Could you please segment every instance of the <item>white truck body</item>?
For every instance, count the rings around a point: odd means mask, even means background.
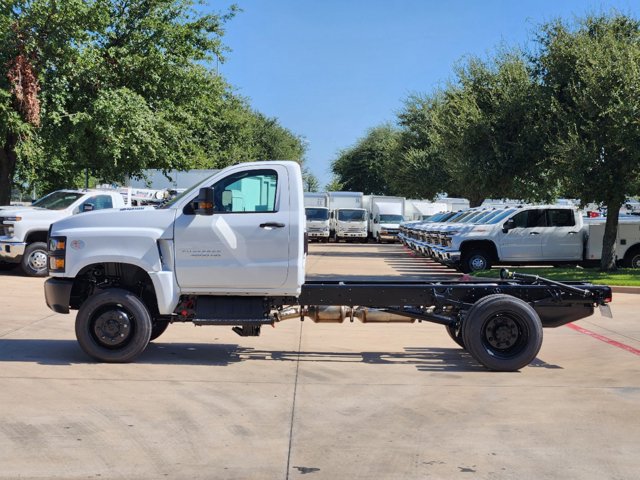
[[[372,195],[370,198],[369,209],[369,235],[379,243],[386,241],[396,242],[400,224],[404,221],[405,201],[405,197],[381,196]]]
[[[448,197],[440,197],[436,199],[437,203],[446,203],[448,211],[455,211],[462,210],[470,208],[470,204],[469,200],[464,198]]]
[[[330,236],[330,222],[329,197],[327,193],[309,192],[304,192],[304,201],[307,233],[309,240],[316,240],[327,243]]]
[[[450,211],[449,204],[442,202],[431,202],[426,200],[410,199],[405,199],[405,213],[404,215],[407,221],[413,221],[422,220],[441,212]]]
[[[368,234],[368,230],[367,213],[363,206],[363,194],[360,192],[328,192],[329,197],[330,221],[331,234],[336,241],[345,240],[356,240],[366,242]]]
[[[26,207],[6,207],[0,210],[0,262],[19,264],[26,275],[33,276],[42,276],[47,274],[47,250],[46,241],[49,228],[52,223],[61,219],[85,212],[114,208],[120,208],[125,206],[125,202],[121,194],[114,190],[59,190],[49,194]]]

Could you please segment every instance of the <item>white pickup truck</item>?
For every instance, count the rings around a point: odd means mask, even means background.
[[[24,273],[29,276],[45,276],[47,272],[47,235],[50,225],[57,220],[84,212],[112,208],[124,207],[125,203],[121,194],[117,191],[101,190],[57,190],[39,199],[30,206],[22,207],[3,207],[0,211],[0,264],[7,266],[19,265]]]
[[[541,279],[506,275],[501,280],[485,279],[437,280],[425,282],[397,280],[357,281],[345,279],[305,280],[306,245],[302,178],[299,164],[284,161],[241,164],[226,168],[157,209],[146,207],[104,210],[87,215],[73,215],[52,225],[48,241],[50,276],[45,283],[46,303],[58,314],[78,310],[75,322],[76,337],[84,352],[103,362],[128,362],[142,354],[150,341],[160,336],[171,322],[187,322],[197,325],[229,325],[241,336],[259,336],[261,327],[290,319],[337,323],[357,319],[362,322],[435,323],[443,325],[456,343],[467,349],[473,358],[490,369],[511,371],[522,368],[534,359],[542,343],[542,327],[554,327],[591,315],[597,305],[606,308],[611,298],[611,288],[586,284],[562,284]]]
[[[463,273],[487,269],[496,264],[581,264],[586,265],[600,261],[605,220],[590,220],[585,222],[576,207],[550,205],[498,209],[485,216],[475,223],[455,224],[447,228],[445,223],[439,229],[439,243],[430,245],[431,256],[443,263],[458,267]],[[617,260],[622,266],[640,268],[640,219],[619,220],[616,248]]]

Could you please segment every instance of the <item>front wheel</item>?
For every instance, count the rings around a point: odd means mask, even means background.
[[[35,242],[28,245],[25,249],[21,262],[21,268],[25,275],[29,276],[42,277],[48,275],[48,257],[47,244],[44,242]]]
[[[534,309],[526,302],[518,298],[503,294],[492,294],[479,300],[470,308],[462,325],[462,338],[468,352],[479,362],[489,369],[497,371],[517,371],[532,362],[540,350],[543,336],[540,318]]]
[[[636,250],[631,253],[625,256],[625,258],[623,262],[623,266],[627,268],[640,268],[640,250]]]
[[[487,270],[491,268],[491,262],[489,254],[484,250],[474,250],[464,255],[461,262],[460,269],[463,273],[470,273],[476,271]]]
[[[129,291],[114,288],[106,290],[91,297],[84,302],[78,312],[75,326],[77,339],[82,349],[90,356],[99,361],[111,363],[121,363],[130,362],[143,352],[149,343],[152,331],[152,321],[148,309],[141,299]]]

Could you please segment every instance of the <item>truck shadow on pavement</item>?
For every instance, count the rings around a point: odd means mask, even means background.
[[[376,365],[399,365],[414,366],[418,371],[431,372],[449,372],[453,371],[468,372],[486,372],[487,370],[479,364],[464,350],[457,348],[440,348],[406,347],[400,352],[343,352],[280,350],[265,350],[233,344],[179,343],[164,343],[152,342],[134,364],[222,366],[251,361],[262,362],[339,363],[360,363]],[[95,363],[82,352],[75,340],[21,339],[0,339],[0,362],[22,362],[58,366]],[[561,369],[562,367],[549,364],[537,358],[528,366],[552,369]]]

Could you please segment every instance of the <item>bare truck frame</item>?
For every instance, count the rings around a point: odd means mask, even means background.
[[[410,282],[404,281],[309,281],[303,284],[299,297],[270,297],[183,295],[172,316],[154,314],[155,295],[149,283],[133,274],[123,271],[124,265],[107,263],[87,272],[79,279],[50,278],[45,285],[47,303],[55,312],[68,313],[70,308],[80,309],[76,318],[76,334],[81,347],[92,357],[105,362],[126,362],[132,360],[144,351],[148,343],[161,335],[171,322],[188,322],[198,325],[229,325],[241,336],[258,336],[262,325],[270,325],[289,319],[339,323],[356,319],[366,323],[398,323],[430,322],[444,325],[453,340],[468,351],[474,359],[489,369],[499,371],[515,371],[529,364],[537,355],[542,345],[542,327],[557,327],[593,315],[595,307],[600,307],[604,314],[610,316],[609,304],[612,296],[611,287],[574,282],[561,283],[535,276],[501,271],[501,279],[471,278],[461,281]]]

